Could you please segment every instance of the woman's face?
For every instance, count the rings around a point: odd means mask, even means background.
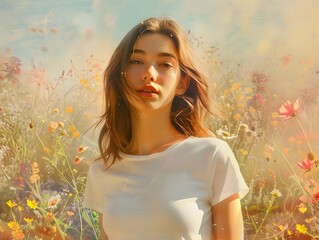
[[[129,60],[129,64],[125,72],[128,84],[132,86],[134,94],[138,97],[128,97],[133,109],[140,111],[147,111],[163,109],[170,111],[172,101],[175,95],[184,92],[181,88],[183,88],[183,84],[180,83],[181,74],[179,61],[177,51],[172,39],[170,37],[156,33],[147,33],[138,38]]]

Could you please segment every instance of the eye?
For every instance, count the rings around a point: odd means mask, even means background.
[[[174,66],[170,63],[166,62],[165,63],[161,63],[160,66],[162,66],[166,68],[170,68]]]
[[[131,59],[129,62],[129,64],[142,64],[142,61],[135,59]]]

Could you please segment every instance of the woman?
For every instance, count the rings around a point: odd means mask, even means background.
[[[121,41],[111,58],[104,75],[105,93],[105,110],[100,121],[102,125],[99,140],[101,159],[94,162],[90,167],[88,176],[84,201],[85,207],[94,209],[99,213],[101,225],[102,239],[120,240],[195,239],[222,239],[233,240],[243,239],[243,225],[240,200],[248,191],[232,151],[226,143],[213,137],[204,124],[204,117],[208,114],[214,114],[209,97],[207,79],[195,68],[186,35],[174,20],[162,18],[149,18],[135,26]]]

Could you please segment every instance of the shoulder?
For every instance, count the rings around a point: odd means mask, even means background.
[[[220,139],[211,137],[205,137],[201,138],[197,137],[190,137],[189,139],[189,143],[194,146],[200,147],[206,149],[214,150],[218,150],[219,148],[223,148],[224,146],[228,146],[228,144],[224,141]]]
[[[95,174],[93,175],[100,173],[100,172],[104,172],[106,169],[106,167],[103,160],[101,159],[97,160],[96,160],[91,163],[89,167],[89,174]]]
[[[224,161],[230,158],[234,157],[232,149],[230,147],[226,141],[217,138],[209,137],[201,138],[195,137],[191,137],[188,142],[190,144],[187,149],[189,149],[188,151],[196,152],[203,155],[209,156],[210,158],[217,159]]]

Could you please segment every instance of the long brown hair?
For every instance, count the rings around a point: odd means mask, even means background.
[[[189,75],[190,79],[189,87],[182,96],[175,96],[172,105],[170,118],[173,125],[179,132],[188,136],[204,137],[212,135],[209,129],[205,127],[204,122],[205,117],[209,114],[213,115],[218,114],[218,110],[211,107],[210,95],[208,91],[208,82],[206,78],[202,73],[198,71],[194,64],[193,58],[186,33],[181,28],[175,20],[164,18],[148,18],[131,29],[122,40],[117,47],[114,52],[104,73],[104,98],[105,110],[98,123],[102,125],[99,137],[99,146],[101,157],[109,167],[112,165],[116,159],[120,159],[119,152],[124,150],[131,140],[132,134],[130,110],[130,105],[127,97],[129,86],[125,79],[125,70],[129,63],[129,59],[137,39],[142,35],[146,33],[159,33],[164,35],[170,37],[173,41],[177,50],[181,71],[181,76]]]

